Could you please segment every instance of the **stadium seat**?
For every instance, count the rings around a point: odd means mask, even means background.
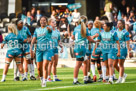
[[[15,24],[18,19],[19,18],[14,18],[10,21]]]
[[[1,21],[4,23],[6,23],[10,22],[10,19],[9,18],[5,18]]]
[[[8,17],[7,13],[2,13],[1,16],[1,20],[5,19],[3,18],[8,18]]]
[[[3,22],[3,26],[4,28],[6,24],[10,22],[10,19],[9,18],[5,18],[1,21]]]
[[[13,20],[11,19],[16,18],[16,14],[14,13],[10,13],[9,16],[10,20]]]
[[[4,26],[2,21],[0,24],[0,28],[3,28]]]

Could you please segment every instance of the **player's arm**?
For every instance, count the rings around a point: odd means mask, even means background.
[[[95,51],[99,44],[99,42],[102,40],[97,40],[97,41],[93,50],[92,55],[95,55]]]
[[[94,40],[91,36],[87,36],[88,41],[91,42],[96,43],[96,41],[94,41]]]
[[[2,50],[5,44],[2,43],[1,46],[1,48]]]
[[[33,37],[32,41],[31,42],[30,49],[31,51],[33,47],[35,42],[36,42],[36,37]]]
[[[99,36],[99,34],[97,32],[95,35],[91,36],[93,39]]]
[[[120,40],[116,41],[118,50],[117,56],[120,57],[120,45],[119,41]]]
[[[35,29],[35,31],[31,42],[30,49],[30,54],[32,55],[33,52],[32,51],[34,45],[37,39],[37,33]]]
[[[52,29],[50,27],[46,27],[49,33],[52,33]]]
[[[8,40],[7,36],[6,36],[1,45],[1,49],[3,49],[4,45],[8,42]]]
[[[129,33],[128,31],[125,35],[125,39],[127,48],[128,50],[127,49],[128,53],[131,51],[130,44],[130,40]]]
[[[114,34],[114,38],[117,44],[118,51],[117,56],[120,57],[120,46],[119,39],[116,32]]]

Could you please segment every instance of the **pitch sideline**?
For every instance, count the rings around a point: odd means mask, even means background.
[[[61,86],[62,87],[44,88],[43,89],[41,88],[41,89],[36,89],[32,91],[37,91],[37,90],[40,91],[40,90],[53,90],[53,89],[61,89],[62,88],[63,89],[63,88],[72,88],[72,87],[79,87],[79,86],[81,87],[82,86],[83,87],[83,86],[89,86],[89,85],[92,86],[92,85],[103,85],[108,83],[98,83],[99,84],[73,85],[73,86]],[[125,82],[125,83],[136,83],[136,81]],[[28,91],[28,90],[23,90],[23,91]],[[124,84],[124,83],[121,83],[121,84]],[[29,91],[30,91],[30,90]]]

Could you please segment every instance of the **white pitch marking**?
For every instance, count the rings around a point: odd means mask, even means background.
[[[103,83],[101,84],[93,84],[81,85],[68,86],[58,87],[47,88],[39,89],[36,90],[51,90],[55,89],[66,88],[77,87],[81,86],[79,87],[84,86],[92,85],[90,86],[95,85],[103,85],[108,83]],[[130,82],[124,82],[127,83],[136,83],[136,81],[132,81]],[[123,84],[125,83],[120,83]]]

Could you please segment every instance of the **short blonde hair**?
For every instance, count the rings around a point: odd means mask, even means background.
[[[8,27],[9,30],[16,35],[18,35],[18,32],[15,24],[10,24]]]

